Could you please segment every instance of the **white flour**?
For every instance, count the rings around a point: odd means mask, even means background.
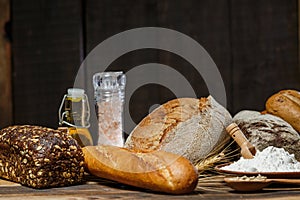
[[[261,151],[262,152],[258,151],[257,152],[253,159],[245,159],[241,157],[239,160],[227,166],[222,167],[221,169],[225,170],[245,172],[296,172],[296,171],[300,172],[300,162],[299,162],[295,159],[294,154],[290,154],[282,148],[272,147],[274,146],[270,146]]]

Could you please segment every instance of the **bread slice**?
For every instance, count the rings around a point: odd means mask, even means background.
[[[172,100],[160,106],[142,120],[134,129],[126,140],[125,147],[131,149],[139,151],[145,151],[162,150],[180,155],[190,160],[194,165],[199,160],[203,158],[211,152],[214,148],[217,145],[228,136],[225,129],[231,122],[232,118],[229,112],[225,108],[215,101],[213,97],[209,96],[208,98],[194,99],[196,98],[181,98]]]

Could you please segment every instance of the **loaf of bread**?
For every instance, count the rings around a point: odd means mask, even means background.
[[[19,183],[23,185],[35,188],[42,188],[64,186],[75,184],[82,181],[84,172],[84,162],[83,153],[76,141],[67,134],[60,131],[38,126],[22,125],[24,126],[11,126],[0,130],[0,177]]]
[[[287,122],[292,125],[294,129],[298,131],[299,134],[300,132],[300,94],[298,91],[294,90],[283,90],[271,96],[266,102],[266,111],[271,114],[275,115],[283,119]]]
[[[248,139],[257,149],[261,151],[269,146],[273,146],[283,148],[290,153],[295,155],[296,159],[300,161],[300,137],[296,130],[294,130],[292,126],[279,117],[269,114],[262,114],[256,111],[245,110],[241,111],[234,116],[233,120],[239,127]]]
[[[228,136],[225,129],[231,122],[232,118],[229,112],[222,106],[216,102],[212,96],[207,97],[209,98],[194,99],[196,98],[181,98],[172,100],[160,106],[142,120],[134,129],[126,140],[125,147],[131,149],[139,151],[145,151],[162,150],[184,156],[194,164],[195,164],[206,156],[223,140]]]
[[[188,193],[194,190],[198,182],[198,173],[192,164],[186,159],[180,156],[170,153],[162,151],[155,151],[147,153],[137,152],[132,152],[127,149],[114,146],[102,145],[100,146],[91,146],[83,147],[85,162],[87,168],[90,173],[96,176],[119,182],[125,184],[154,191],[175,194],[181,194]]]

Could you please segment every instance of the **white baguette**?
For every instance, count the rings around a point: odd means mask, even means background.
[[[112,146],[102,145],[100,146],[88,146],[83,148],[86,167],[90,173],[96,176],[141,188],[149,189],[155,191],[174,194],[181,194],[188,193],[194,190],[198,182],[198,172],[188,160],[180,156],[170,153],[162,151],[157,151],[146,153],[140,153],[129,151],[128,149]]]

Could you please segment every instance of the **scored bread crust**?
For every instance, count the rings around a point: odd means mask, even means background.
[[[255,146],[257,150],[261,151],[267,147],[272,146],[280,148],[283,148],[291,154],[294,154],[296,159],[300,161],[300,151],[299,153],[300,145],[300,137],[296,130],[295,131],[291,125],[281,118],[271,114],[261,114],[260,112],[251,110],[243,110],[234,115],[233,121],[238,125],[241,130],[245,135],[249,141],[251,143]]]
[[[275,115],[281,118],[287,122],[292,125],[292,127],[298,131],[299,134],[300,130],[300,125],[299,121],[300,117],[300,94],[298,91],[292,90],[283,90],[271,96],[266,102],[266,109],[268,113]]]
[[[215,101],[213,97],[209,96],[208,98],[202,98],[198,99],[194,98],[181,98],[172,100],[160,106],[142,120],[134,129],[126,140],[125,147],[134,150],[151,151],[159,149],[181,155],[190,160],[194,165],[198,161],[206,156],[223,140],[228,136],[225,129],[231,122],[232,118],[229,112],[225,108]]]
[[[98,146],[88,146],[83,148],[86,167],[91,174],[100,177],[137,187],[162,192],[176,194],[182,194],[192,192],[198,184],[198,173],[194,166],[186,159],[180,156],[170,153],[162,151],[157,151],[145,153],[139,152],[134,152],[127,149],[114,146],[104,145]]]

